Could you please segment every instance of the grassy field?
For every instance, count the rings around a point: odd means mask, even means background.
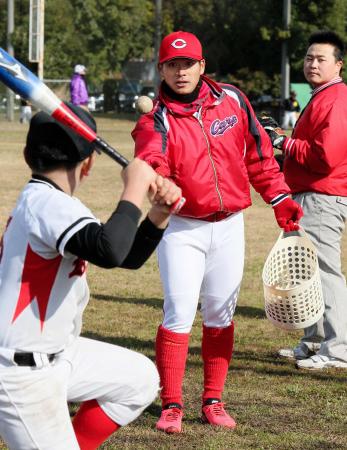
[[[158,400],[134,423],[120,430],[103,445],[101,449],[143,450],[141,449],[258,450],[324,450],[347,449],[347,372],[338,370],[310,372],[296,370],[293,363],[276,358],[276,351],[281,347],[294,345],[300,336],[300,332],[291,333],[277,329],[266,318],[264,312],[261,273],[266,256],[280,233],[271,210],[255,193],[254,205],[245,212],[246,232],[246,260],[244,278],[235,319],[236,325],[235,350],[223,398],[239,426],[233,432],[213,429],[199,422],[202,381],[202,363],[200,357],[201,319],[198,313],[193,328],[184,386],[185,406],[184,433],[176,436],[169,436],[154,430],[154,425],[160,411],[160,404]],[[104,271],[90,264],[88,274],[92,297],[85,314],[83,335],[124,346],[144,353],[154,359],[154,337],[162,316],[162,295],[155,255],[137,272],[119,269]],[[31,175],[21,159],[27,125],[2,121],[0,123],[0,152],[2,181],[1,186],[0,229],[2,229],[18,194]],[[120,186],[120,168],[103,154],[98,158],[94,171],[77,194],[102,220],[106,220],[118,201]],[[130,133],[135,122],[100,116],[97,120],[100,135],[131,158],[133,146]],[[343,266],[346,273],[347,262],[346,235],[343,250]]]

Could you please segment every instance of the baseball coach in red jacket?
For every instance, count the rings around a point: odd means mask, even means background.
[[[152,111],[140,118],[132,134],[135,141],[135,154],[146,161],[160,174],[173,180],[181,189],[186,202],[179,214],[172,218],[161,242],[158,252],[159,267],[164,291],[164,316],[156,337],[156,361],[161,381],[162,412],[156,428],[169,433],[181,433],[183,412],[182,387],[188,348],[189,337],[200,297],[203,320],[202,341],[202,354],[204,369],[204,384],[202,396],[202,418],[206,423],[231,428],[236,426],[235,420],[226,412],[221,398],[232,354],[234,330],[233,316],[243,273],[244,257],[244,239],[243,210],[251,205],[250,184],[261,195],[265,202],[272,205],[279,226],[288,230],[295,229],[302,214],[300,206],[289,197],[289,189],[274,157],[271,141],[257,120],[248,100],[242,92],[233,86],[217,83],[204,76],[205,64],[201,44],[195,35],[179,30],[163,38],[159,53],[159,69],[162,80],[157,100]]]
[[[296,358],[297,368],[315,370],[331,368],[347,369],[347,294],[346,281],[342,272],[341,255],[341,242],[347,215],[347,87],[341,77],[344,53],[344,45],[341,39],[336,33],[329,31],[319,31],[310,36],[304,63],[304,74],[313,89],[311,98],[296,124],[291,138],[280,137],[273,128],[268,130],[274,143],[284,154],[284,177],[294,193],[294,199],[302,206],[305,213],[302,225],[317,248],[325,306],[324,316],[317,324],[305,329],[305,335],[294,349],[283,349],[279,351],[280,356]]]

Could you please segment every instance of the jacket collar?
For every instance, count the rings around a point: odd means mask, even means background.
[[[319,86],[312,91],[312,97],[314,96],[321,91],[332,85],[343,82],[343,81],[341,77],[337,77],[324,84]]]
[[[159,98],[160,102],[164,104],[171,113],[183,116],[191,116],[197,112],[201,109],[201,107],[207,108],[212,106],[221,102],[221,101],[224,96],[224,92],[216,82],[210,79],[204,75],[201,76],[202,81],[202,85],[198,96],[196,100],[191,103],[186,104],[178,102],[172,99],[166,95],[161,86],[159,93]]]

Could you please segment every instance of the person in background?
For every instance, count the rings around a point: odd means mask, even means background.
[[[226,410],[222,395],[233,351],[234,333],[233,317],[243,274],[244,256],[244,237],[243,210],[251,205],[250,185],[260,193],[265,202],[272,205],[279,226],[288,229],[296,229],[301,215],[301,207],[289,197],[290,191],[274,157],[271,142],[263,128],[259,124],[248,100],[243,93],[233,86],[216,83],[204,75],[205,65],[201,43],[195,35],[184,31],[178,31],[168,35],[162,40],[159,53],[159,70],[162,81],[158,98],[152,111],[139,119],[132,134],[135,141],[135,155],[148,163],[160,174],[173,180],[181,189],[186,202],[178,215],[172,216],[158,250],[159,269],[164,290],[163,322],[158,329],[156,339],[156,362],[161,382],[162,411],[156,429],[169,433],[179,433],[182,429],[183,405],[182,386],[186,363],[190,334],[200,298],[203,318],[202,337],[202,355],[204,371],[204,383],[201,401],[203,421],[208,424],[233,429],[236,423]]]
[[[295,90],[290,92],[290,97],[284,100],[284,116],[282,126],[283,130],[284,129],[294,128],[299,113],[301,109],[297,98]]]
[[[74,68],[74,73],[71,80],[70,85],[70,91],[71,103],[84,109],[88,110],[88,104],[89,98],[87,84],[85,79],[86,71],[86,66],[78,64]]]
[[[32,108],[30,103],[26,100],[22,98],[21,97],[20,104],[20,123],[24,124],[30,122],[32,115]]]
[[[310,36],[303,69],[305,77],[313,89],[311,98],[298,120],[291,137],[285,137],[275,124],[266,119],[262,123],[269,134],[274,146],[282,151],[284,156],[283,169],[286,181],[291,189],[296,202],[302,206],[304,214],[301,224],[317,249],[325,306],[324,316],[317,323],[304,330],[304,336],[294,349],[280,349],[279,356],[296,359],[297,368],[315,370],[334,368],[347,369],[347,296],[346,279],[342,272],[341,251],[341,243],[347,215],[347,124],[347,87],[341,77],[344,54],[344,43],[336,33],[331,31],[318,31]]]
[[[8,220],[6,229],[0,242],[0,394],[0,435],[11,450],[96,450],[115,430],[135,420],[157,395],[159,387],[159,376],[154,363],[141,354],[122,347],[80,336],[83,314],[89,300],[89,290],[86,275],[88,262],[103,268],[121,267],[136,270],[147,260],[159,242],[169,219],[169,206],[181,197],[181,190],[171,182],[162,178],[148,164],[136,158],[122,171],[123,189],[118,203],[108,219],[103,225],[75,195],[81,184],[90,174],[96,158],[95,146],[43,112],[39,112],[31,120],[24,153],[25,159],[32,172],[32,177],[23,189]],[[80,107],[68,104],[75,114],[96,132],[96,124],[92,117]],[[147,195],[153,205],[140,224],[141,210]],[[69,414],[68,401],[78,402],[80,406],[72,421]]]

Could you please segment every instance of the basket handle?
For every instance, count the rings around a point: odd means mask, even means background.
[[[283,239],[289,238],[290,237],[297,236],[301,237],[308,242],[307,243],[307,244],[314,248],[316,252],[317,251],[316,247],[314,245],[302,226],[299,226],[299,229],[294,231],[286,232],[282,229],[278,238],[275,244],[276,245]]]
[[[285,232],[282,228],[279,239],[280,238],[284,238],[294,236],[301,236],[305,238],[309,239],[303,227],[299,225],[299,228],[300,229],[287,232]]]

